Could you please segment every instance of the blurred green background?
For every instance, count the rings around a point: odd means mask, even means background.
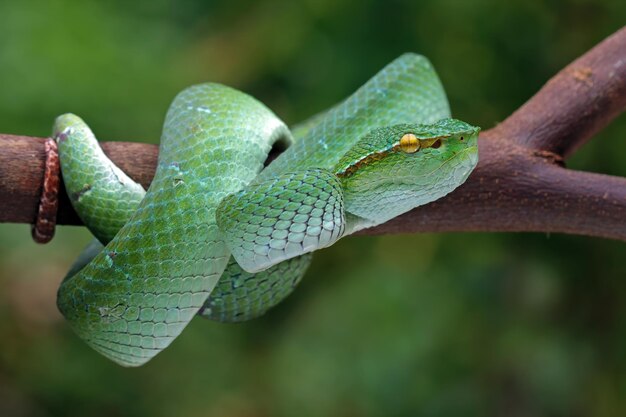
[[[614,416],[626,414],[626,246],[620,242],[573,236],[537,234],[435,234],[349,238],[319,253],[299,289],[284,303],[259,320],[240,325],[227,325],[196,319],[170,348],[141,369],[123,369],[95,353],[74,335],[55,309],[55,292],[60,279],[89,236],[82,228],[60,227],[52,244],[41,247],[31,242],[28,225],[0,224],[0,416]],[[489,129],[534,94],[553,73],[625,24],[626,3],[621,0],[404,1],[344,0],[190,1],[156,0],[148,2],[68,0],[0,2],[0,133],[48,136],[54,116],[69,111],[82,115],[102,140],[158,141],[165,110],[176,92],[193,83],[218,80],[255,95],[291,124],[346,97],[389,61],[407,50],[423,53],[432,60],[446,87],[455,116]],[[626,176],[626,121],[623,115],[568,162],[573,168]]]

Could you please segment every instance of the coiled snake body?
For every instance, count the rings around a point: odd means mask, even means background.
[[[180,92],[169,108],[164,125],[156,174],[147,193],[107,159],[85,122],[71,114],[62,115],[55,121],[54,136],[58,143],[63,177],[72,205],[96,238],[84,251],[61,284],[57,304],[78,335],[99,352],[125,367],[142,365],[170,344],[196,314],[221,321],[240,321],[259,316],[291,293],[310,263],[312,251],[331,245],[338,239],[363,228],[380,224],[417,206],[436,200],[463,183],[477,162],[477,128],[450,118],[446,96],[439,80],[427,58],[407,53],[391,63],[345,101],[293,129],[293,134],[269,109],[248,95],[218,84],[199,84]],[[263,164],[273,146],[289,148],[263,170]]]

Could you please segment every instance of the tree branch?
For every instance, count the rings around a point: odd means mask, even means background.
[[[565,157],[570,155],[623,111],[626,106],[626,28],[622,28],[565,68],[545,84],[540,91],[502,123],[494,128],[494,135],[505,138],[532,149],[539,149]]]
[[[479,142],[479,164],[465,184],[446,197],[416,209],[375,228],[360,232],[368,234],[462,231],[519,231],[560,232],[626,240],[626,179],[565,169],[563,160],[626,109],[626,28],[622,28],[553,77],[536,95],[498,126],[481,134]],[[44,168],[44,139],[0,134],[0,222],[31,223],[35,221],[41,191]],[[109,157],[134,179],[147,188],[154,174],[158,151],[155,145],[105,141],[102,146]],[[81,224],[62,190],[57,220],[59,224]]]
[[[415,209],[367,232],[376,234],[393,233],[464,231],[515,231],[558,232],[626,240],[626,178],[569,170],[558,165],[560,160],[541,151],[531,151],[488,132],[479,139],[480,162],[466,183],[449,195],[432,203]]]

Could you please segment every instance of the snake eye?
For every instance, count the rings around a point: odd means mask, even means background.
[[[420,147],[420,143],[418,139],[415,135],[411,133],[406,133],[408,134],[403,135],[400,141],[399,146],[401,151],[405,153],[414,153],[418,151]]]

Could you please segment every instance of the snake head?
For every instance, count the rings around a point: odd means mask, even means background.
[[[341,159],[334,169],[342,183],[346,211],[367,220],[375,226],[414,208],[438,199],[451,192],[465,181],[478,162],[477,140],[480,129],[455,119],[443,119],[431,125],[417,124],[401,124],[374,129],[361,138]]]

